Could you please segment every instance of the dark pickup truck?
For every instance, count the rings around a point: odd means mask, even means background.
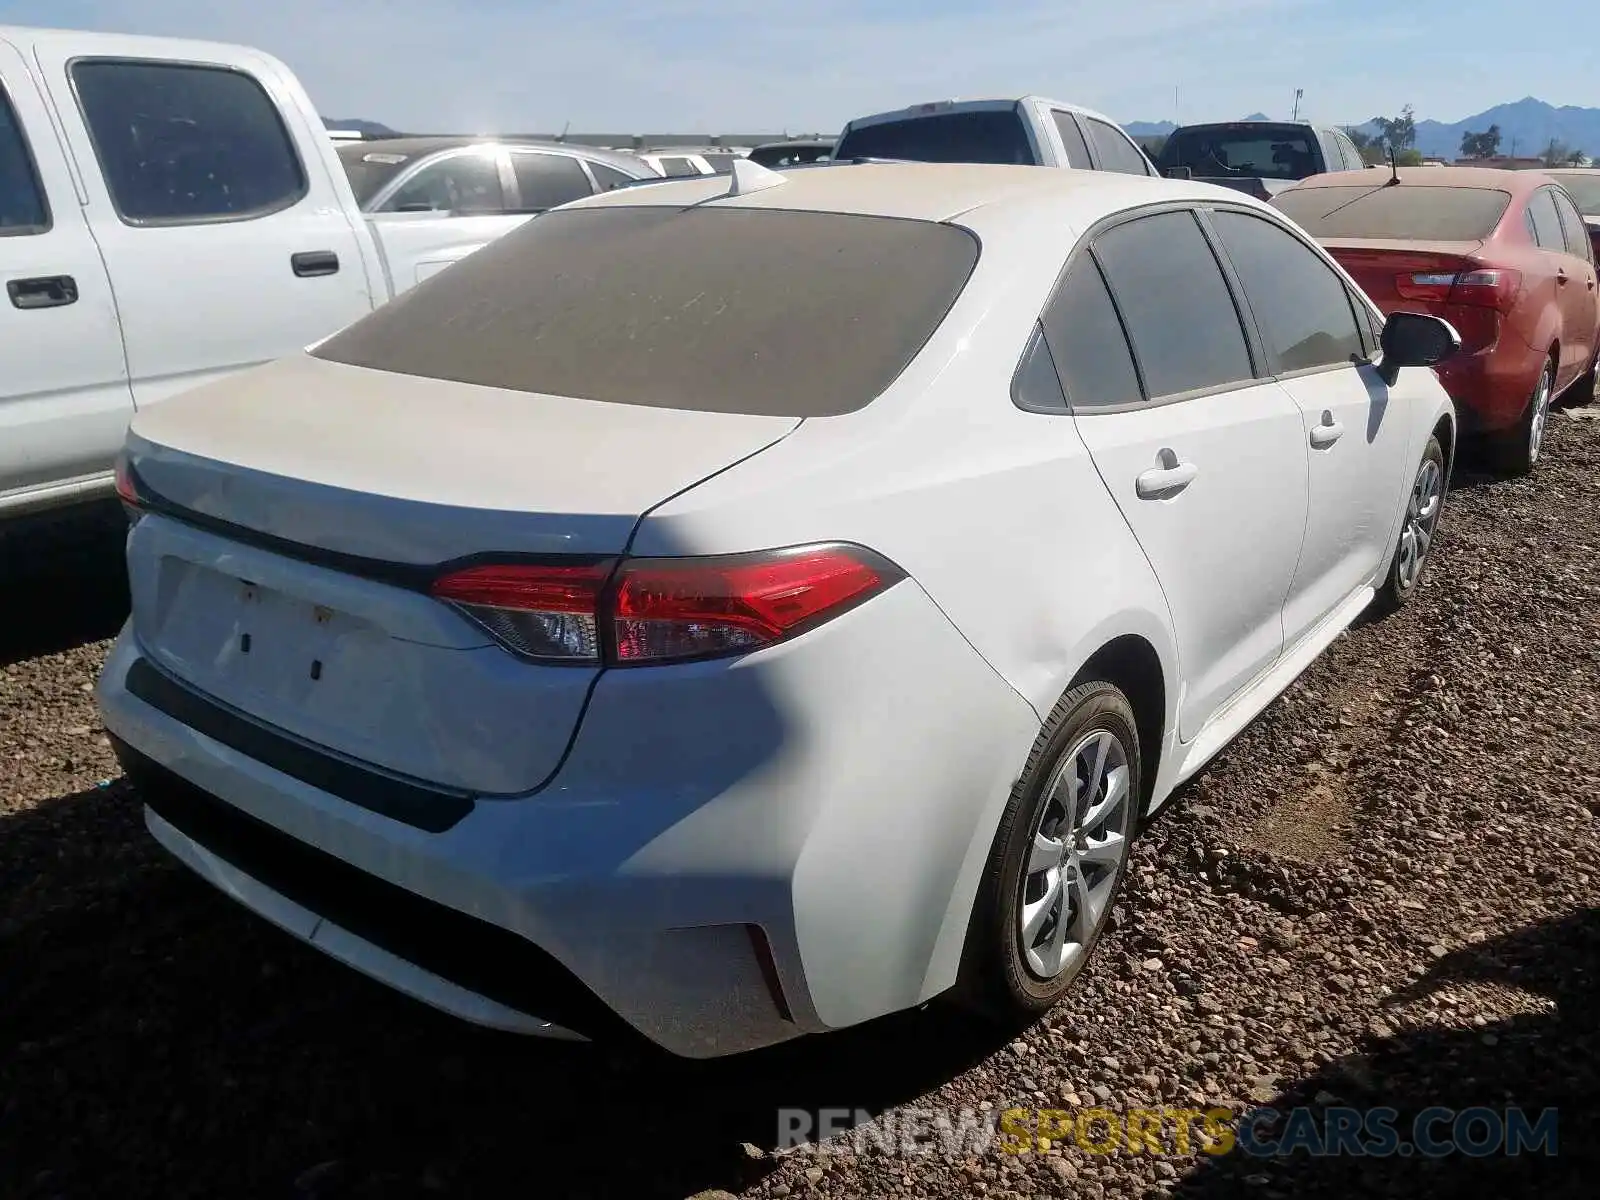
[[[1159,171],[1167,177],[1191,178],[1230,187],[1265,200],[1302,179],[1327,172],[1364,169],[1365,165],[1353,141],[1340,129],[1299,122],[1245,121],[1181,126],[1168,137],[1155,163]]]

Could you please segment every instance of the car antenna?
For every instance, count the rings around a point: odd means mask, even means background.
[[[735,158],[732,163],[730,184],[725,196],[734,196],[758,191],[785,184],[789,181],[786,176],[747,158]]]
[[[1390,180],[1386,182],[1384,186],[1392,186],[1399,185],[1401,182],[1398,172],[1397,162],[1395,150],[1392,144],[1388,148],[1388,157],[1392,172],[1392,176]]]

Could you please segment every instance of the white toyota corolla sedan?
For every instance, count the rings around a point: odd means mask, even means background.
[[[1136,828],[1369,606],[1396,607],[1418,587],[1445,494],[1456,433],[1453,407],[1430,367],[1459,345],[1451,327],[1427,315],[1383,316],[1325,254],[1284,217],[1239,193],[1188,182],[1007,166],[857,164],[779,175],[742,163],[734,174],[616,191],[547,214],[310,350],[139,412],[120,469],[134,610],[98,685],[105,720],[159,842],[225,893],[321,950],[423,1001],[487,1026],[559,1037],[638,1033],[679,1056],[713,1057],[854,1024],[950,993],[1023,1021],[1062,996],[1105,925]]]

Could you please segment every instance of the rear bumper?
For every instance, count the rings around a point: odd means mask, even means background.
[[[1546,359],[1545,354],[1529,347],[1507,329],[1491,350],[1444,361],[1437,369],[1441,381],[1457,404],[1463,432],[1495,432],[1514,427],[1525,412]]]
[[[854,1023],[923,1002],[953,984],[980,871],[1012,781],[1037,733],[1038,719],[910,581],[792,643],[739,660],[602,675],[568,760],[545,790],[523,799],[477,798],[468,812],[426,828],[306,781],[317,776],[279,759],[271,766],[127,686],[143,650],[125,629],[100,680],[104,720],[147,803],[149,828],[169,849],[234,898],[326,952],[432,1005],[479,1023],[536,1034],[642,1035],[675,1055],[712,1058]]]

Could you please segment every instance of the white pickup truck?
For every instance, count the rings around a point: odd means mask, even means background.
[[[112,463],[133,412],[223,375],[292,353],[330,335],[423,278],[529,219],[528,211],[452,216],[444,212],[363,214],[336,147],[303,88],[285,64],[250,48],[181,40],[0,26],[0,384],[0,532],[11,518],[113,494]]]

